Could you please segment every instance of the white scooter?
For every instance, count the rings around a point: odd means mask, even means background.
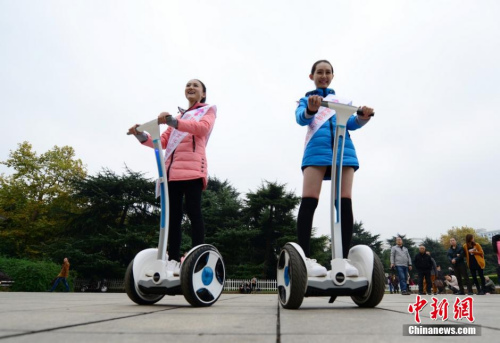
[[[374,307],[379,304],[383,297],[385,290],[385,277],[383,265],[377,255],[367,245],[356,245],[349,250],[348,259],[352,265],[358,269],[358,276],[354,277],[346,276],[345,260],[343,259],[340,208],[340,200],[335,207],[335,199],[340,199],[341,189],[342,164],[347,121],[352,114],[357,112],[358,108],[353,106],[332,102],[322,101],[321,106],[336,110],[336,126],[331,173],[331,235],[332,239],[331,246],[332,259],[331,264],[332,269],[324,277],[307,277],[306,257],[302,249],[297,243],[289,242],[282,249],[278,258],[277,273],[278,295],[281,305],[287,309],[298,309],[302,304],[304,297],[315,296],[330,296],[329,303],[333,303],[337,296],[351,296],[352,300],[360,307]],[[340,145],[340,165],[336,165],[339,143]]]
[[[174,270],[167,270],[168,258],[166,253],[169,225],[168,189],[163,150],[161,146],[160,131],[157,118],[137,127],[138,132],[148,131],[153,141],[154,149],[159,176],[161,211],[160,231],[158,248],[153,248],[140,251],[130,263],[125,273],[125,290],[130,299],[140,305],[150,305],[156,303],[166,295],[176,295],[183,294],[185,298],[192,306],[199,307],[211,306],[217,301],[223,290],[225,279],[225,267],[222,256],[214,246],[207,244],[198,245],[188,252],[180,268],[180,276],[174,275]]]

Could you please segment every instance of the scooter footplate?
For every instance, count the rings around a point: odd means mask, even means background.
[[[175,295],[179,295],[183,293],[180,286],[180,279],[174,280],[164,280],[160,283],[158,285],[151,280],[139,280],[138,284],[140,291],[146,294],[156,294]]]
[[[325,279],[324,281],[308,280],[308,285],[306,290],[305,297],[325,296],[343,296],[360,295],[365,294],[368,289],[368,281],[366,280],[352,281],[354,280],[346,280],[344,284],[340,286],[334,284],[333,280],[329,279]]]

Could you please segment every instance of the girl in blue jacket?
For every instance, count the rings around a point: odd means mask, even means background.
[[[304,126],[309,125],[309,133],[306,139],[306,145],[302,163],[303,177],[303,186],[302,199],[297,220],[298,242],[307,257],[306,262],[308,276],[325,276],[327,272],[326,268],[317,263],[316,260],[310,259],[310,240],[314,213],[317,206],[323,180],[330,180],[336,122],[336,115],[332,116],[323,122],[314,116],[318,113],[323,98],[330,94],[336,94],[333,89],[328,88],[334,76],[333,67],[327,60],[320,60],[313,64],[309,78],[315,83],[316,89],[305,94],[305,97],[301,98],[296,111],[296,120],[299,125]],[[343,257],[347,258],[353,230],[353,218],[351,198],[354,173],[359,167],[355,149],[348,131],[360,128],[370,120],[370,115],[375,112],[372,108],[362,106],[362,115],[352,115],[347,122],[347,134],[345,138],[342,174],[341,197],[341,218]],[[357,276],[358,272],[356,268],[347,262],[346,267],[346,276]]]

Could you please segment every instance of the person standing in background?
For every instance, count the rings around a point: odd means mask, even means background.
[[[472,234],[466,234],[466,242],[463,247],[465,254],[465,259],[469,268],[471,272],[473,281],[476,287],[477,293],[479,295],[484,295],[485,282],[484,273],[483,271],[485,266],[484,253],[482,248],[479,243],[476,243]],[[478,273],[481,281],[481,288],[477,279],[477,275]]]
[[[391,269],[395,267],[397,272],[400,283],[401,293],[403,295],[410,295],[410,294],[406,280],[407,280],[408,272],[412,270],[412,264],[410,255],[407,248],[403,246],[403,242],[401,237],[396,237],[396,245],[391,248],[391,253],[390,257]]]
[[[464,261],[464,255],[465,257],[464,249],[458,245],[455,238],[450,238],[450,247],[448,251],[448,258],[452,265],[456,278],[458,282],[459,290],[459,294],[465,294],[464,289],[462,278],[465,280],[467,287],[468,291],[468,295],[473,295],[472,286],[471,282],[468,275],[467,268]]]

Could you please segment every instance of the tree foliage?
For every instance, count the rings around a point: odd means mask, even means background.
[[[7,160],[0,163],[14,170],[11,175],[0,175],[0,234],[0,250],[12,256],[19,257],[33,257],[40,256],[41,252],[33,247],[39,242],[43,241],[45,237],[57,235],[62,227],[60,214],[70,210],[74,204],[70,200],[73,192],[72,181],[85,177],[86,172],[81,160],[75,158],[74,149],[68,146],[59,147],[55,146],[46,152],[39,155],[33,150],[32,145],[27,142],[19,143],[16,151],[11,151]]]
[[[155,183],[142,174],[127,169],[121,176],[106,168],[94,175],[86,175],[85,168],[71,147],[54,147],[43,154],[37,154],[29,142],[22,142],[15,151],[11,151],[7,160],[0,163],[12,169],[12,175],[0,175],[0,251],[7,257],[59,261],[66,257],[70,258],[72,269],[84,277],[121,277],[127,265],[140,250],[158,246],[160,207],[154,193]],[[241,196],[229,181],[210,177],[207,188],[202,197],[202,210],[206,231],[206,242],[217,247],[225,259],[228,278],[276,278],[276,259],[280,249],[286,242],[297,240],[295,211],[300,199],[282,183],[265,181],[255,190]],[[485,252],[486,273],[492,273],[497,262],[487,239],[478,236],[473,228],[464,226],[451,228],[439,241],[426,238],[423,243],[437,262],[445,269],[449,266],[446,256],[450,236],[456,237],[460,245],[464,243],[466,234],[472,233]],[[373,235],[363,227],[363,222],[355,222],[351,246],[362,244],[367,245],[380,256],[388,272],[390,250],[381,251],[380,235]],[[331,259],[329,236],[316,237],[314,227],[311,242],[311,257],[328,267]],[[182,224],[183,236],[181,250],[188,251],[191,247],[189,218],[185,216]],[[419,251],[412,240],[399,233],[412,258]],[[390,246],[395,244],[395,236],[387,240]]]
[[[471,227],[465,226],[459,227],[453,227],[447,231],[447,233],[440,235],[441,243],[447,251],[450,246],[450,239],[455,237],[457,244],[461,245],[465,243],[466,234],[470,234],[474,235],[475,241],[483,246],[490,244],[487,238],[482,237],[477,234],[475,229]]]
[[[353,228],[353,234],[351,243],[351,247],[355,246],[360,244],[369,246],[381,259],[382,257],[382,241],[378,239],[380,236],[379,234],[373,235],[368,231],[363,228],[363,221],[357,222],[355,220]]]
[[[65,230],[58,239],[47,242],[44,249],[50,258],[57,260],[70,255],[73,266],[82,274],[89,277],[107,277],[123,275],[125,268],[138,252],[144,249],[157,246],[159,230],[159,204],[154,194],[155,187],[154,182],[144,178],[143,174],[127,169],[123,175],[118,175],[109,169],[104,169],[94,176],[89,176],[84,179],[76,180],[73,185],[75,190],[72,200],[79,205],[76,211],[67,213]]]

